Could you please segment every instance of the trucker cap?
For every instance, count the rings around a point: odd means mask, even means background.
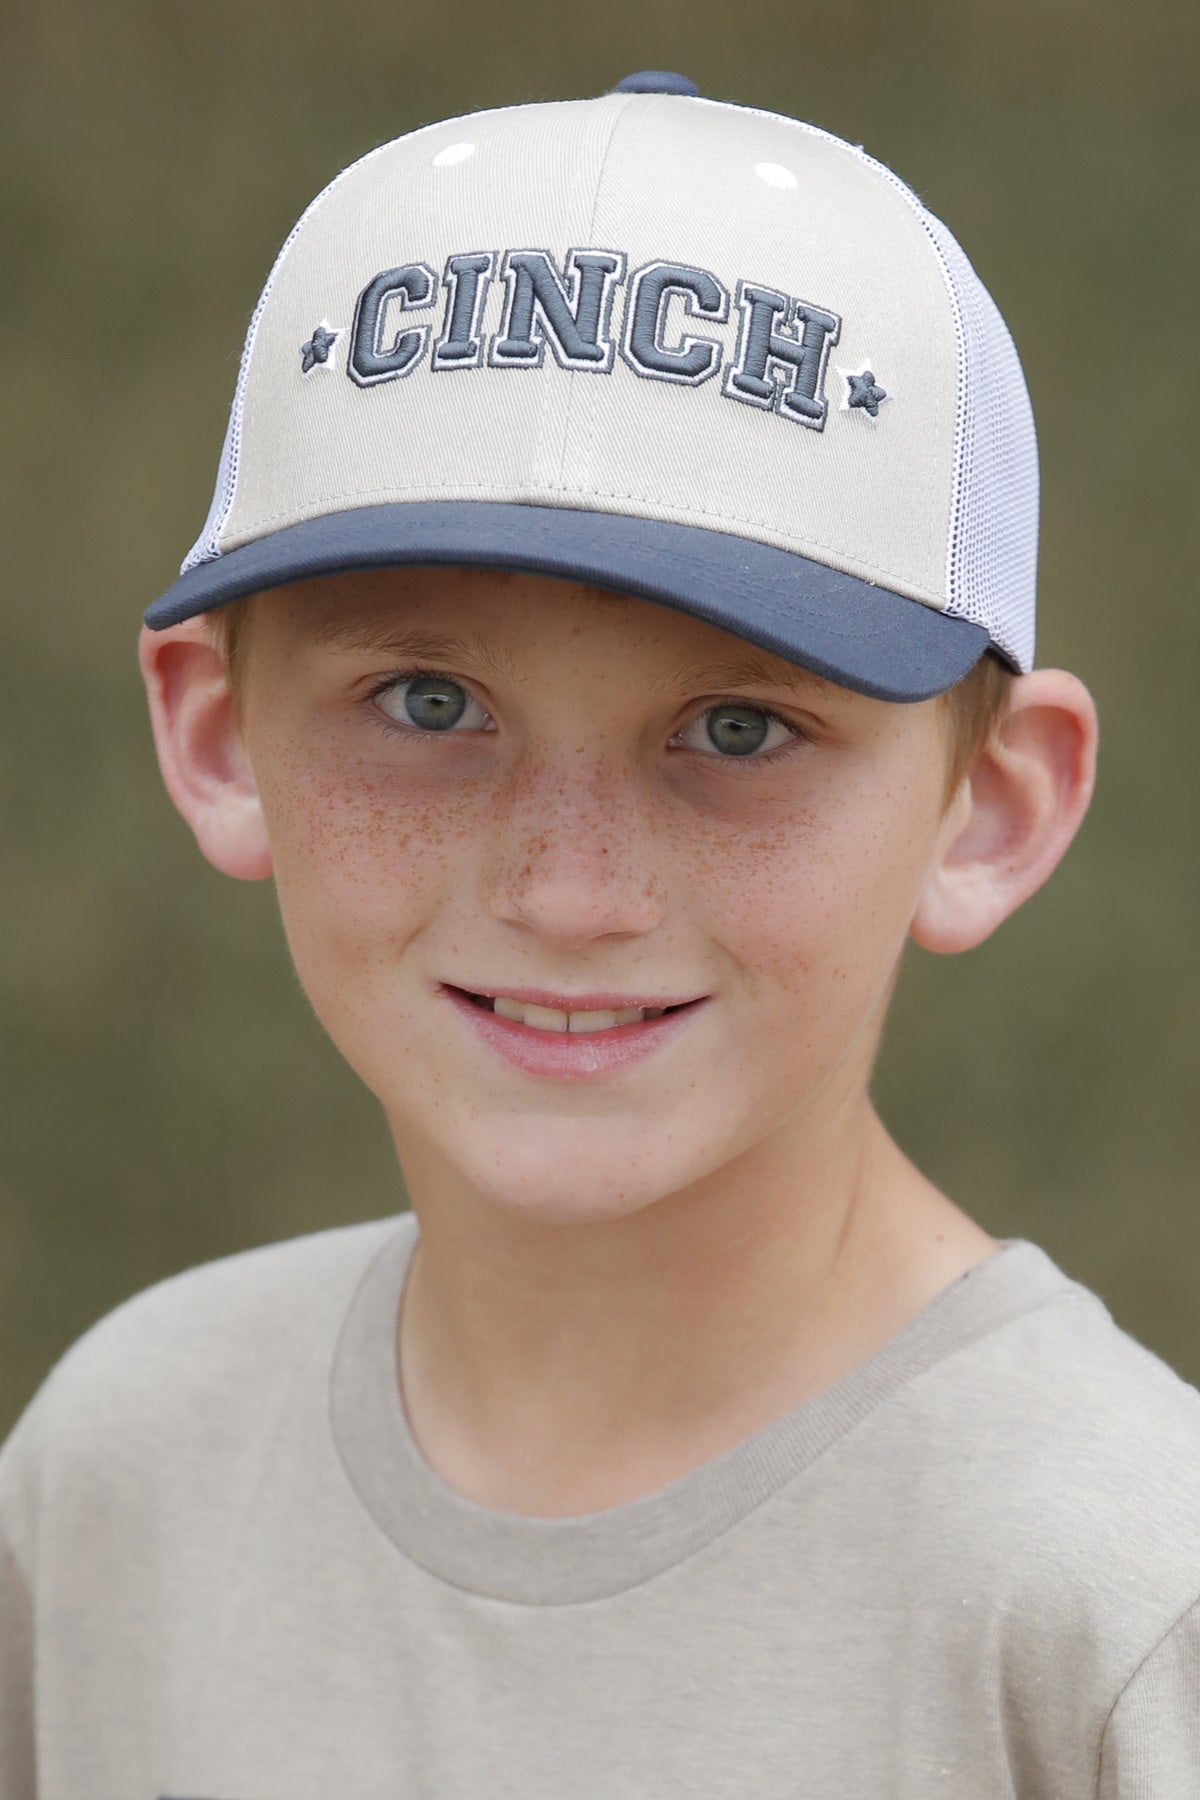
[[[377,566],[452,564],[529,571],[616,589],[693,614],[837,683],[886,700],[919,701],[956,683],[989,647],[1019,672],[1031,668],[1034,642],[1038,480],[1033,418],[1017,355],[1002,318],[954,238],[901,181],[859,147],[793,118],[700,97],[686,77],[655,71],[630,76],[600,98],[509,106],[431,124],[378,147],[342,171],[309,206],[280,250],[248,329],[211,509],[177,580],[144,616],[158,630],[253,592],[332,572]]]

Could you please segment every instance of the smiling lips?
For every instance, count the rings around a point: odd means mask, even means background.
[[[668,999],[650,1000],[606,993],[585,995],[575,998],[555,996],[542,991],[522,990],[500,994],[458,989],[478,1007],[504,1019],[546,1032],[587,1034],[654,1019],[693,1002]]]
[[[581,1033],[590,1033],[662,1016],[665,1008],[630,1008],[565,1011],[549,1007],[523,1004],[498,995],[490,1004],[484,996],[478,1000],[496,1014],[508,1020],[546,1031]]]
[[[707,995],[681,1001],[644,999],[642,1004],[633,1003],[634,997],[607,993],[581,996],[564,1007],[563,997],[529,990],[494,996],[441,983],[441,992],[485,1044],[526,1073],[560,1079],[597,1079],[649,1054],[678,1034],[705,1003]]]

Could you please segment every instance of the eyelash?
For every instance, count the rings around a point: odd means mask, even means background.
[[[780,725],[792,735],[789,742],[777,746],[774,750],[737,756],[722,756],[715,751],[706,760],[727,765],[756,765],[772,764],[794,752],[797,747],[811,741],[794,724],[770,707],[732,696],[712,701],[682,727],[681,731],[699,718],[724,706],[745,706]],[[411,681],[429,679],[449,681],[471,694],[466,684],[440,670],[424,667],[416,667],[393,672],[373,686],[365,696],[365,702],[372,710],[379,727],[387,734],[403,738],[413,736],[428,738],[454,734],[450,732],[436,732],[392,719],[375,704],[383,692]]]

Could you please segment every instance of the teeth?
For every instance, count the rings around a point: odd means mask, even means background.
[[[523,1021],[528,1025],[547,1031],[564,1032],[568,1030],[570,1014],[551,1008],[529,1005],[522,1008]]]
[[[558,1032],[585,1033],[602,1031],[618,1026],[661,1016],[665,1008],[639,1008],[569,1012],[533,1005],[525,1005],[498,995],[493,1002],[493,1011],[503,1018],[542,1030]]]
[[[627,1023],[642,1017],[640,1009],[630,1009],[620,1013],[608,1010],[572,1012],[569,1016],[568,1030],[574,1033],[584,1033],[608,1029],[619,1023]]]

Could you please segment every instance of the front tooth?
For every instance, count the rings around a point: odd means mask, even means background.
[[[565,1011],[532,1005],[527,1005],[520,1010],[526,1025],[546,1030],[565,1032],[568,1028],[569,1016]]]
[[[644,1016],[650,1016],[649,1011],[635,1007],[617,1010],[613,1016],[616,1024],[621,1025],[634,1022],[640,1022]]]
[[[611,1028],[614,1024],[628,1022],[628,1014],[607,1010],[572,1012],[569,1016],[569,1030],[573,1033],[584,1033]],[[635,1010],[634,1016],[640,1016],[640,1012]]]
[[[497,996],[493,1002],[493,1009],[495,1013],[504,1018],[514,1022],[524,1022],[526,1008],[521,1004],[502,996]]]

